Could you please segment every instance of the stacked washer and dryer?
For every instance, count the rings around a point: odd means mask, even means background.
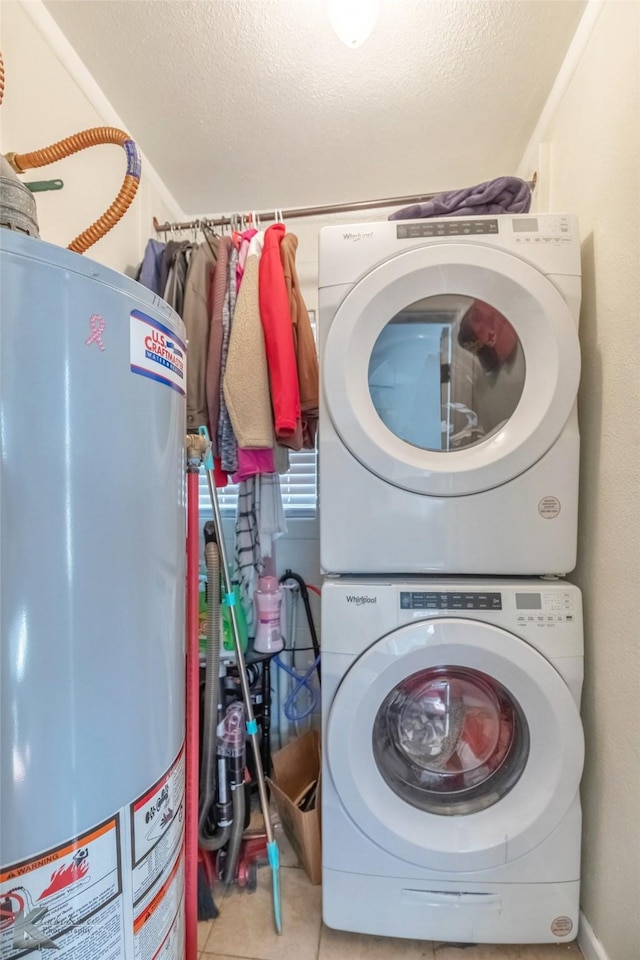
[[[320,235],[319,325],[322,384],[319,443],[320,548],[323,573],[323,915],[330,927],[378,935],[459,942],[566,942],[575,938],[578,926],[581,819],[579,788],[585,750],[579,710],[583,671],[581,592],[561,579],[576,563],[579,449],[576,401],[580,370],[578,323],[581,289],[577,219],[569,215],[505,216],[377,223],[325,228]]]

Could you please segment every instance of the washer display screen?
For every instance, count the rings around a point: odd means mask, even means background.
[[[516,593],[516,609],[523,610],[538,610],[542,609],[542,603],[541,594],[537,593]]]

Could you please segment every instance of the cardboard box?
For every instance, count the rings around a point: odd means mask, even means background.
[[[321,773],[321,759],[320,738],[317,731],[310,731],[290,742],[274,754],[272,776],[268,781],[283,828],[312,884],[321,884],[320,777]]]

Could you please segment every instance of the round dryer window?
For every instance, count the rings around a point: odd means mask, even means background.
[[[479,443],[495,434],[512,416],[521,398],[525,383],[525,357],[519,337],[508,319],[491,304],[476,298],[452,294],[427,297],[412,303],[394,315],[378,335],[369,359],[368,380],[372,403],[381,420],[395,436],[423,450],[454,451]]]
[[[493,805],[509,792],[524,771],[529,751],[529,730],[520,706],[500,683],[479,671],[460,667],[444,666],[418,671],[400,682],[388,695],[379,708],[373,729],[372,744],[375,761],[382,776],[395,793],[413,806],[428,812],[443,815],[462,815],[476,812]]]
[[[566,300],[549,278],[529,263],[502,251],[469,243],[440,243],[408,250],[379,264],[352,286],[336,310],[320,351],[326,410],[342,443],[360,463],[381,479],[408,491],[433,496],[464,496],[495,488],[522,474],[550,450],[567,423],[576,399],[580,368],[580,352],[575,322]]]

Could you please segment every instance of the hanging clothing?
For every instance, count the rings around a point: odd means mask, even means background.
[[[273,450],[275,470],[279,475],[284,475],[290,470],[290,462],[289,449],[278,444],[275,444]]]
[[[256,229],[252,228],[243,232],[241,241],[238,252],[238,263],[236,268],[237,290],[239,292],[244,273],[247,258],[249,254],[249,249],[251,241],[258,232]]]
[[[220,408],[221,367],[223,335],[223,323],[222,319],[228,279],[228,259],[232,244],[231,237],[223,237],[218,240],[216,268],[211,278],[209,302],[210,306],[210,319],[209,342],[206,370],[206,394],[209,419],[209,428],[214,456],[219,456],[218,439],[218,428]]]
[[[223,334],[220,373],[220,409],[218,425],[218,446],[222,469],[231,474],[238,469],[237,443],[226,404],[223,387],[226,368],[231,330],[236,307],[236,269],[238,258],[238,251],[232,246],[228,262],[226,295],[223,303],[222,318],[222,324]]]
[[[283,508],[279,474],[274,473],[260,475],[259,479],[260,495],[260,506],[258,519],[260,542],[260,553],[262,561],[273,556],[273,541],[287,532],[287,526]]]
[[[185,286],[183,312],[183,316],[188,344],[187,369],[187,429],[196,433],[199,426],[207,425],[209,421],[206,390],[206,378],[209,344],[210,318],[208,300],[212,272],[215,268],[216,260],[217,242],[200,244],[192,253]]]
[[[295,235],[289,233],[283,237],[281,244],[281,255],[285,281],[287,289],[296,357],[302,425],[302,441],[305,448],[314,450],[318,421],[319,387],[318,360],[315,341],[306,305],[301,291],[295,263],[298,239]]]
[[[238,296],[229,339],[229,345],[223,384],[225,400],[239,448],[271,448],[274,440],[268,370],[263,330],[260,317],[259,298],[259,263],[264,234],[257,234],[251,241],[242,283]]]
[[[274,452],[272,448],[254,449],[249,449],[238,446],[238,469],[232,478],[233,483],[239,483],[257,474],[270,473],[274,473],[276,469],[275,464]]]
[[[146,246],[143,260],[136,278],[140,283],[161,297],[165,286],[161,284],[161,275],[163,256],[165,247],[164,243],[154,239],[149,239]]]
[[[300,401],[296,359],[287,291],[280,253],[280,245],[285,232],[284,224],[276,223],[265,232],[264,246],[259,268],[259,306],[264,333],[271,388],[271,395],[274,417],[276,438],[282,443],[293,438],[300,420]]]
[[[257,477],[252,477],[239,484],[236,517],[233,582],[239,586],[247,620],[248,631],[252,635],[254,622],[254,606],[253,599],[257,583],[257,578],[263,568],[260,553],[260,542],[258,514],[259,510],[259,490]]]
[[[162,295],[165,301],[169,303],[182,318],[183,311],[184,292],[189,265],[189,261],[191,250],[191,243],[183,241],[171,241],[165,245],[160,272],[160,281],[165,280]]]
[[[256,475],[240,483],[238,494],[233,582],[239,585],[246,613],[249,632],[253,633],[254,615],[254,605],[253,600],[258,578],[264,570],[264,560],[273,556],[273,541],[288,531],[283,510],[279,476],[275,473]]]

